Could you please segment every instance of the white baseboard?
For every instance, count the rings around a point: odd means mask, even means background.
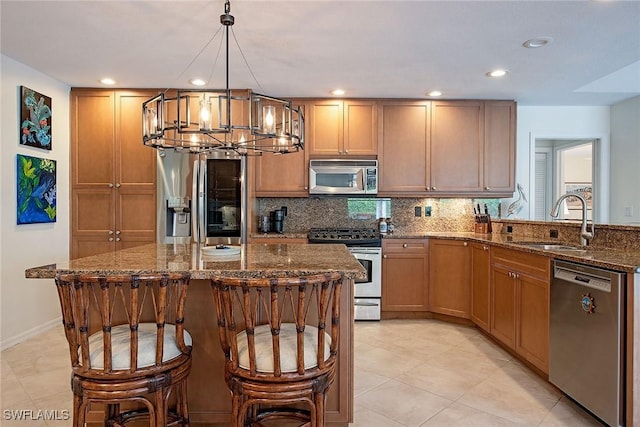
[[[62,318],[61,316],[24,332],[8,339],[3,339],[0,343],[0,351],[4,351],[4,350],[14,346],[30,338],[55,327],[60,327],[62,324]]]

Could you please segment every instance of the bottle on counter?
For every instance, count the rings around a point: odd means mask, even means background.
[[[380,218],[379,223],[379,232],[382,234],[387,234],[388,230],[388,224],[385,218]]]
[[[392,234],[394,230],[395,227],[392,222],[392,218],[388,218],[386,219],[387,225],[387,234]]]

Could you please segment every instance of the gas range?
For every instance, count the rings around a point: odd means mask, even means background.
[[[309,243],[339,243],[354,247],[381,247],[381,236],[378,230],[374,228],[312,228],[308,234],[308,239]]]

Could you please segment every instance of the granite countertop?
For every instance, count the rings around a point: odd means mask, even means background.
[[[640,248],[633,250],[620,250],[598,247],[583,247],[584,251],[579,252],[541,249],[520,245],[524,242],[551,243],[552,239],[543,240],[524,236],[518,236],[498,233],[484,234],[469,232],[430,232],[428,233],[396,233],[383,237],[386,239],[433,238],[474,241],[522,251],[570,261],[579,262],[608,269],[630,272],[640,272]],[[563,242],[553,241],[557,244],[563,244]]]
[[[65,261],[28,269],[24,272],[27,278],[54,278],[56,273],[115,274],[137,274],[176,271],[190,271],[192,279],[209,279],[214,276],[221,275],[231,277],[275,277],[309,275],[337,271],[352,279],[366,279],[366,272],[359,262],[350,254],[345,245],[337,244],[314,245],[308,244],[248,244],[240,246],[240,254],[234,255],[214,256],[205,254],[199,244],[150,244],[141,246],[78,259]]]

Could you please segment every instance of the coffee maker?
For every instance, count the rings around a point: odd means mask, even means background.
[[[270,227],[271,231],[282,234],[283,232],[283,221],[287,214],[287,208],[288,207],[284,206],[279,209],[270,212]]]

